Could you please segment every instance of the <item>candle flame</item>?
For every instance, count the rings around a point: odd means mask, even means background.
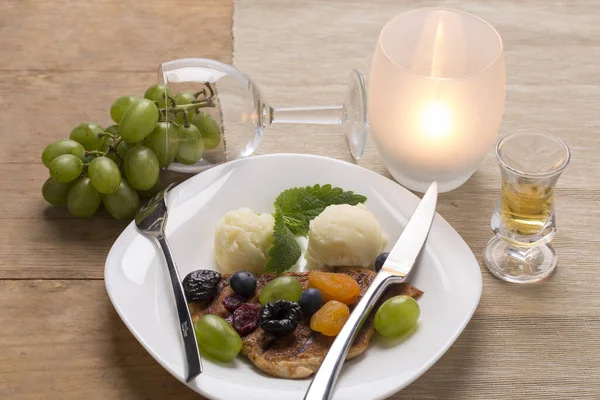
[[[424,109],[421,115],[421,124],[424,134],[433,138],[438,138],[446,135],[450,132],[452,125],[452,117],[451,112],[448,106],[441,102],[437,101],[428,104]]]

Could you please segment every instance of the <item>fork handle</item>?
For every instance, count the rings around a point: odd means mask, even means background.
[[[336,381],[349,350],[358,332],[372,310],[379,298],[388,286],[392,283],[401,281],[398,277],[382,270],[375,277],[365,294],[355,307],[346,323],[334,341],[320,367],[314,377],[305,395],[304,400],[327,400],[331,398]]]
[[[164,235],[160,235],[157,239],[161,247],[167,264],[177,309],[179,321],[179,325],[183,341],[187,360],[188,372],[186,382],[190,382],[202,372],[202,366],[200,358],[199,350],[195,335],[191,316],[179,275],[170,247]]]

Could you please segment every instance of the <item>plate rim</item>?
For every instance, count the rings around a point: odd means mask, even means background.
[[[120,242],[129,238],[133,239],[138,235],[152,242],[155,242],[138,232],[133,220],[119,235],[111,247],[106,259],[103,275],[107,294],[113,307],[129,331],[149,354],[156,361],[175,378],[192,390],[208,398],[215,399],[221,399],[212,392],[207,391],[199,384],[193,385],[194,381],[187,383],[159,354],[152,350],[129,320],[111,293],[111,280],[107,278],[112,260],[115,256],[114,250]],[[431,368],[449,349],[457,340],[471,320],[480,303],[483,290],[483,278],[480,265],[471,248],[451,224],[436,210],[434,224],[441,225],[445,230],[449,228],[468,249],[473,262],[478,268],[478,274],[474,274],[477,278],[475,289],[477,289],[476,300],[468,311],[467,316],[456,331],[436,353],[408,379],[404,379],[402,383],[382,392],[380,397],[374,398],[384,398],[400,392],[415,381]],[[199,176],[233,166],[239,163],[250,162],[254,159],[282,158],[315,159],[339,164],[351,168],[358,168],[373,176],[386,179],[396,185],[418,203],[421,199],[411,191],[392,179],[377,172],[354,163],[329,157],[319,155],[295,153],[275,153],[273,154],[255,155],[230,161],[201,172],[190,177],[172,189],[173,192],[183,185],[189,184]],[[436,224],[436,218],[441,221]]]

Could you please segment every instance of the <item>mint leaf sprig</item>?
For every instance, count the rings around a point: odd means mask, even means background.
[[[273,244],[268,253],[269,258],[268,259],[265,266],[265,271],[273,273],[281,273],[291,268],[297,262],[301,255],[301,249],[294,235],[285,224],[281,213],[277,212],[274,214],[275,221],[273,237]]]
[[[333,187],[329,184],[321,186],[317,184],[313,186],[300,187],[288,189],[281,193],[275,201],[274,205],[276,212],[280,212],[283,217],[284,224],[296,235],[306,236],[308,234],[310,221],[316,217],[327,207],[331,205],[347,204],[354,205],[365,202],[368,198],[350,191],[345,191],[338,187]]]
[[[267,272],[281,273],[287,271],[297,262],[301,255],[301,249],[294,235],[304,236],[308,235],[310,221],[316,217],[327,207],[331,205],[346,204],[355,205],[366,202],[366,197],[337,187],[333,187],[329,184],[322,186],[318,185],[311,186],[290,188],[279,194],[274,203],[274,217],[275,221],[273,246],[268,251],[269,256],[265,268]]]

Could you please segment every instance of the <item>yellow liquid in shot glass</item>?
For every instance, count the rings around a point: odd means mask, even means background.
[[[540,233],[545,227],[551,214],[554,191],[554,187],[523,183],[515,183],[503,182],[502,187],[501,214],[502,212],[503,225],[510,231],[519,235],[534,235]]]

